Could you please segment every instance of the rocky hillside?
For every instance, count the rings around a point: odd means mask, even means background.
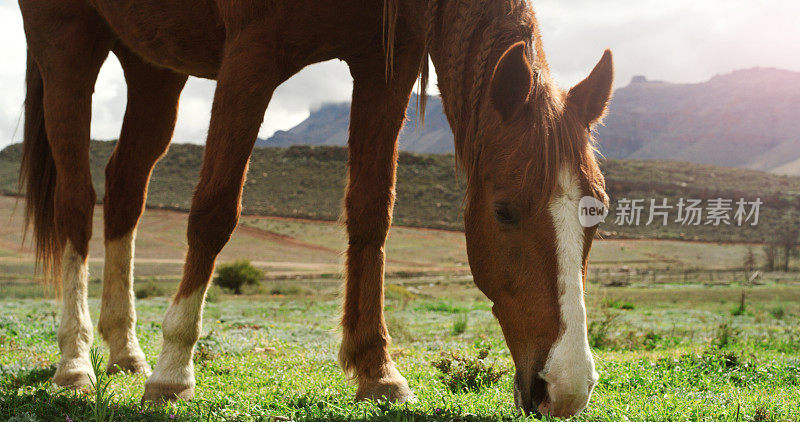
[[[650,81],[642,77],[635,78],[630,85],[616,91],[605,126],[598,131],[602,151],[607,157],[688,161],[698,163],[749,168],[787,174],[800,174],[800,73],[770,69],[751,69],[713,78],[705,83],[684,85]]]
[[[800,73],[771,69],[750,69],[715,77],[706,82],[697,84],[674,84],[648,80],[644,77],[637,77],[627,86],[616,90],[605,125],[597,130],[602,153],[610,158],[669,160],[754,169],[783,174],[800,175]],[[346,144],[349,119],[349,103],[323,105],[311,113],[308,119],[288,131],[279,131],[269,139],[259,141],[258,146],[286,146],[298,144],[321,145],[342,145]],[[400,140],[400,149],[407,151],[429,153],[452,153],[453,147],[452,136],[438,98],[430,98],[424,128],[417,123],[416,98],[411,101],[407,114],[409,118]]]
[[[283,147],[302,144],[309,145],[329,145],[344,146],[347,141],[349,122],[350,103],[324,104],[317,109],[313,110],[307,119],[288,131],[278,131],[268,139],[258,141],[257,146],[268,147]],[[453,137],[449,125],[443,112],[441,100],[437,97],[429,97],[426,108],[426,116],[424,126],[419,122],[417,111],[417,99],[416,94],[411,100],[406,114],[408,119],[400,136],[400,150],[412,152],[440,154],[453,152]]]
[[[609,159],[602,162],[612,206],[609,216],[600,228],[604,237],[663,238],[726,241],[764,241],[773,239],[788,223],[784,220],[790,210],[800,210],[800,177],[780,176],[758,171],[678,162]],[[259,148],[252,155],[243,201],[243,212],[252,214],[332,220],[339,218],[346,176],[347,149],[340,147],[295,145],[287,148]],[[446,154],[422,154],[403,152],[399,158],[395,223],[400,225],[460,230],[463,226],[464,177],[456,177],[453,155]],[[175,143],[155,168],[147,202],[149,207],[188,210],[202,161],[203,146]],[[739,198],[749,201],[762,200],[758,226],[727,224],[707,225],[708,203],[716,198],[728,199],[734,202],[729,213],[732,218]],[[703,220],[696,225],[676,223],[677,209],[670,210],[669,225],[655,224],[647,225],[651,197],[661,204],[664,199],[674,208],[682,198],[703,200]],[[0,150],[0,194],[16,194],[21,149],[19,143]],[[103,198],[104,178],[103,168],[114,147],[114,142],[93,141],[91,148],[92,177],[99,199]],[[642,208],[640,225],[616,223],[616,218],[622,214],[618,207],[625,199],[638,201]],[[798,224],[795,213],[791,224]]]

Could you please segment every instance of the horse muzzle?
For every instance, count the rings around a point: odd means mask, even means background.
[[[515,376],[514,387],[515,403],[518,409],[522,410],[526,415],[533,414],[537,416],[567,417],[576,416],[586,407],[599,377],[592,367],[590,372],[583,374],[569,374],[571,378],[565,378],[552,373],[548,374],[537,373],[530,376],[525,376],[518,370]]]

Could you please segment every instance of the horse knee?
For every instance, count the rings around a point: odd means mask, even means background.
[[[142,213],[145,204],[147,183],[152,165],[148,165],[146,169],[136,172],[130,170],[135,163],[123,163],[113,155],[106,168],[106,186],[104,200],[104,227],[106,240],[117,239],[129,233],[135,228]]]
[[[217,200],[217,202],[212,202],[207,206],[198,205],[196,200],[190,213],[187,232],[187,236],[190,246],[198,248],[209,256],[215,257],[222,249],[228,241],[237,224],[240,210],[238,201],[232,203],[224,200]]]

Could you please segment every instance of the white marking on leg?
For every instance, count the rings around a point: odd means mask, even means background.
[[[549,401],[541,411],[557,415],[571,414],[582,410],[588,403],[592,389],[598,378],[594,365],[594,361],[588,343],[582,274],[584,239],[584,229],[580,223],[578,206],[581,196],[580,184],[577,178],[569,169],[563,169],[559,174],[559,188],[549,207],[550,214],[555,228],[557,247],[559,303],[562,328],[560,335],[550,352],[545,366],[540,375],[548,384],[548,395]]]
[[[189,388],[193,388],[195,384],[194,371],[192,356],[194,346],[199,337],[201,330],[201,320],[204,303],[206,288],[201,287],[187,297],[175,300],[170,306],[166,312],[162,326],[163,336],[163,343],[162,350],[153,373],[146,382],[147,386],[156,384]]]
[[[57,385],[79,387],[89,384],[89,380],[95,379],[90,360],[89,351],[93,341],[93,329],[87,301],[88,287],[88,271],[87,258],[80,255],[71,243],[67,240],[62,260],[62,308],[61,321],[57,334],[60,351],[62,356],[53,380]]]
[[[109,369],[115,364],[119,364],[125,369],[148,373],[149,369],[136,336],[136,321],[135,300],[133,286],[134,277],[133,273],[134,269],[135,230],[117,239],[106,241],[105,246],[106,253],[105,258],[102,302],[98,330],[110,347]]]

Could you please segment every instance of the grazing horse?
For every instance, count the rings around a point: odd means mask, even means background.
[[[119,58],[128,87],[127,106],[119,140],[106,168],[104,208],[105,268],[98,330],[110,348],[109,367],[144,373],[151,372],[135,334],[136,316],[132,291],[134,242],[152,168],[167,149],[174,128],[179,96],[189,75],[217,80],[200,180],[194,193],[188,225],[188,248],[182,280],[164,318],[162,351],[145,385],[144,400],[191,399],[194,395],[193,349],[200,333],[204,299],[216,258],[238,222],[242,189],[249,158],[272,93],[283,82],[311,63],[338,58],[348,63],[354,81],[349,136],[349,171],[344,210],[348,238],[340,363],[358,382],[357,399],[384,398],[399,402],[415,397],[387,351],[391,340],[383,316],[384,243],[391,223],[397,155],[397,139],[414,84],[419,75],[426,85],[429,56],[436,70],[446,114],[455,135],[456,157],[467,179],[465,226],[468,256],[476,285],[491,301],[516,367],[515,402],[523,411],[562,416],[576,414],[586,406],[598,376],[588,344],[583,292],[588,254],[595,230],[579,224],[578,209],[582,195],[607,200],[591,141],[591,127],[603,116],[611,93],[613,72],[610,52],[606,52],[589,77],[568,91],[559,90],[551,79],[533,11],[525,0],[346,0],[340,1],[274,0],[19,0],[28,46],[24,147],[21,176],[27,194],[27,217],[33,226],[38,259],[62,284],[63,308],[58,340],[62,356],[53,380],[58,386],[85,387],[94,377],[88,354],[94,335],[87,304],[87,257],[95,195],[90,176],[89,153],[91,98],[98,72],[110,51]]]

